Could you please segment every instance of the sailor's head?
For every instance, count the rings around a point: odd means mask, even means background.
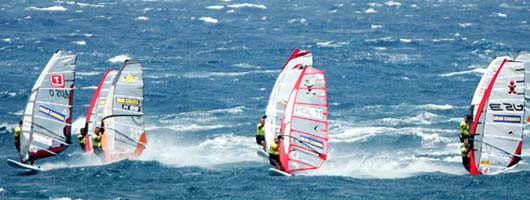
[[[80,132],[82,135],[86,135],[86,130],[83,126],[80,130]]]
[[[22,125],[23,121],[22,118],[19,122],[19,125]]]
[[[274,138],[274,142],[276,143],[279,143],[283,138],[283,136],[282,135],[278,135],[278,136]]]
[[[97,127],[95,129],[95,134],[99,135],[100,133],[100,129],[101,128]]]
[[[463,142],[464,144],[464,146],[468,147],[469,143],[469,138],[465,138]]]
[[[464,117],[465,121],[469,121],[471,117],[470,115],[465,115]]]
[[[267,117],[266,115],[263,115],[260,120],[260,121],[262,124]]]

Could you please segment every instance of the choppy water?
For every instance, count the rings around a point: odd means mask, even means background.
[[[81,154],[77,146],[70,147],[64,155],[38,162],[49,171],[33,175],[23,175],[0,161],[0,199],[329,199],[498,199],[512,197],[522,199],[527,197],[530,166],[524,159],[529,157],[529,148],[524,146],[522,163],[511,173],[494,176],[471,176],[463,169],[458,152],[457,123],[467,111],[475,87],[488,63],[496,56],[514,56],[517,50],[530,50],[529,1],[430,0],[424,1],[273,1],[233,0],[211,1],[132,0],[111,2],[103,1],[29,1],[1,1],[0,9],[0,160],[17,157],[12,138],[12,131],[22,112],[34,81],[54,51],[58,48],[79,53],[74,113],[75,117],[74,132],[81,126],[93,91],[107,67],[119,68],[121,60],[128,58],[138,59],[144,64],[146,122],[149,144],[143,156],[138,160],[102,165],[93,157]],[[313,50],[314,65],[327,73],[330,109],[330,153],[327,162],[321,169],[295,177],[272,177],[267,174],[268,164],[255,156],[254,124],[264,111],[271,88],[282,64],[294,48]]]

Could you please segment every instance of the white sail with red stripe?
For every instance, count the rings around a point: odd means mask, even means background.
[[[488,82],[481,99],[474,105],[475,109],[470,133],[473,147],[469,154],[470,160],[470,174],[497,174],[511,169],[517,165],[521,158],[522,140],[525,124],[526,126],[525,112],[525,86],[527,81],[524,74],[529,72],[525,67],[523,62],[506,58],[496,59],[491,64],[497,66]]]
[[[85,152],[91,152],[92,150],[91,140],[90,139],[91,135],[95,134],[95,127],[100,126],[104,111],[107,97],[108,98],[110,88],[118,71],[111,68],[106,71],[104,75],[100,81],[96,90],[93,95],[88,111],[86,118],[85,128],[87,131],[87,135],[85,138]]]
[[[509,59],[509,57],[498,57],[492,61],[488,66],[475,90],[471,104],[472,112],[472,116],[475,116],[477,111],[477,104],[478,106],[483,98],[483,97],[486,90],[489,85],[490,81],[494,75],[494,74],[500,65],[505,59]]]
[[[75,77],[76,63],[77,55],[67,52],[57,51],[51,58],[41,73],[34,86],[24,112],[23,117],[23,123],[20,138],[20,156],[23,163],[39,159],[57,155],[66,149],[71,143],[71,124]]]
[[[290,94],[283,116],[281,123],[281,131],[284,137],[280,144],[280,158],[281,164],[285,171],[289,173],[305,170],[317,169],[323,164],[327,157],[328,151],[328,108],[326,86],[326,81],[324,72],[311,66],[304,66]]]
[[[265,145],[267,147],[272,143],[275,136],[280,134],[280,124],[282,116],[290,94],[303,69],[304,66],[312,65],[312,55],[310,51],[295,49],[289,58],[283,66],[272,90],[266,110],[267,119],[265,121]],[[269,152],[269,148],[265,149]]]

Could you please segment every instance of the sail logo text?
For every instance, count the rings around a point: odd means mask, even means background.
[[[140,79],[136,76],[131,74],[129,74],[126,76],[121,78],[122,81],[130,83],[136,81]]]
[[[51,86],[54,87],[59,88],[63,88],[65,87],[64,76],[63,74],[51,74],[50,77]]]
[[[521,116],[513,115],[493,115],[493,122],[513,123],[520,123],[521,121]]]
[[[294,114],[300,116],[311,118],[322,119],[320,120],[325,120],[325,114],[323,109],[314,108],[305,106],[297,105],[294,109]]]
[[[129,98],[117,97],[116,100],[117,103],[124,103],[134,105],[138,105],[140,101],[141,100]]]
[[[39,112],[44,114],[50,117],[59,121],[64,122],[65,120],[65,115],[56,111],[52,110],[52,109],[42,105],[40,105],[38,110]]]
[[[320,149],[322,149],[324,148],[324,144],[323,142],[313,138],[302,135],[300,135],[300,141],[302,141],[302,142],[310,145],[314,147],[316,147]]]
[[[490,109],[494,111],[523,111],[524,105],[522,104],[503,103],[502,103],[493,103],[489,104]]]

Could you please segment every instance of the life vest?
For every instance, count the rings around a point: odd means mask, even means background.
[[[269,153],[270,154],[275,155],[279,155],[279,150],[277,150],[278,146],[278,144],[277,144],[273,142],[273,143],[270,144]]]
[[[259,129],[260,123],[258,123],[256,127],[256,135],[260,136],[264,136],[265,135],[264,126],[260,129],[260,127]]]
[[[460,151],[461,149],[461,156],[464,157],[468,157],[468,153],[466,147],[463,145],[462,144]]]
[[[14,135],[17,139],[18,138],[20,137],[21,128],[22,127],[18,126],[15,128]]]
[[[94,148],[100,148],[102,147],[101,140],[101,136],[102,135],[98,136],[95,134],[91,136],[92,146]]]
[[[469,132],[469,123],[464,122],[466,121],[461,121],[460,124],[460,133],[463,135],[467,135],[471,134]]]
[[[79,144],[84,144],[85,142],[85,137],[82,135],[78,135],[78,140]]]

